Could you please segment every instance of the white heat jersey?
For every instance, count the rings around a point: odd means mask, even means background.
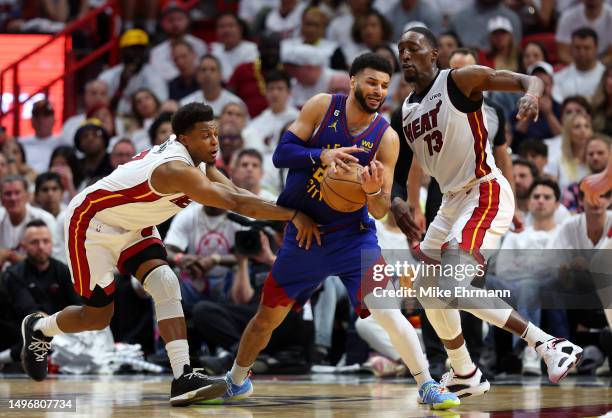
[[[166,142],[140,153],[129,162],[120,166],[110,174],[85,189],[70,202],[68,210],[73,213],[71,223],[88,222],[93,218],[105,224],[122,228],[126,230],[137,230],[157,225],[168,219],[187,206],[192,201],[182,193],[170,194],[161,194],[154,190],[151,184],[151,176],[155,168],[164,163],[175,160],[183,161],[191,166],[195,165],[186,148],[173,135]],[[205,165],[201,164],[200,169],[205,170]]]
[[[457,109],[451,101],[448,88],[448,79],[451,70],[441,70],[428,91],[424,95],[420,103],[414,91],[407,97],[402,107],[403,128],[407,141],[423,170],[437,180],[443,193],[457,191],[494,175],[499,171],[495,165],[488,138],[486,119],[483,115],[482,105],[473,113],[464,113]]]

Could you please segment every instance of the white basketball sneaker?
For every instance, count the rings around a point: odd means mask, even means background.
[[[441,377],[441,385],[457,395],[460,398],[464,397],[481,395],[487,392],[490,388],[490,384],[478,367],[476,367],[473,373],[467,376],[457,376],[452,369]]]
[[[536,350],[542,357],[548,369],[549,380],[555,384],[565,377],[572,368],[576,367],[582,357],[583,349],[567,340],[562,338],[554,338],[537,346]]]

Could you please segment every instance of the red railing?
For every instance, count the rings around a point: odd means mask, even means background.
[[[5,75],[12,71],[12,82],[13,104],[5,113],[0,107],[0,126],[6,117],[13,115],[13,136],[18,137],[20,132],[20,110],[23,104],[33,96],[42,93],[47,95],[50,88],[56,83],[64,81],[76,72],[100,57],[104,54],[110,53],[110,63],[117,62],[118,50],[116,46],[118,42],[118,27],[119,8],[117,0],[109,0],[106,4],[94,9],[78,20],[67,25],[64,30],[54,35],[46,42],[40,45],[0,71],[0,97],[3,97],[5,90],[4,81]],[[19,82],[19,66],[25,61],[63,37],[64,41],[64,51],[65,61],[63,74],[53,79],[25,98],[20,99],[21,86]],[[82,59],[74,61],[72,51],[72,34],[78,30],[86,27],[96,20],[100,14],[109,13],[109,40]],[[73,87],[70,83],[65,83],[65,92],[64,97],[72,99],[75,95]],[[72,113],[75,108],[64,104],[63,120]]]

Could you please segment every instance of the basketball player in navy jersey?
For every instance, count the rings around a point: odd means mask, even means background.
[[[415,27],[406,31],[398,42],[399,54],[405,79],[414,84],[415,89],[405,100],[402,110],[403,129],[408,143],[414,154],[411,166],[423,170],[437,180],[444,195],[440,209],[422,241],[416,249],[425,263],[440,264],[444,267],[456,265],[460,256],[460,263],[482,266],[485,262],[480,250],[495,249],[503,235],[508,231],[514,212],[514,198],[509,184],[495,165],[487,139],[486,121],[482,111],[484,91],[521,91],[525,93],[519,101],[517,119],[537,119],[539,98],[543,91],[543,83],[536,77],[474,65],[452,70],[440,70],[437,66],[438,44],[435,36],[427,28]],[[501,299],[472,298],[464,301],[461,308],[490,323],[518,335],[541,355],[546,364],[551,382],[557,383],[579,362],[583,350],[565,339],[553,337],[523,318]],[[463,337],[458,309],[452,309],[460,300],[451,297],[422,301],[430,322],[445,346],[452,368],[442,379],[442,385],[461,396],[479,395],[487,391],[490,385],[477,366],[472,362]],[[454,287],[458,282],[440,277],[422,277],[415,282],[415,286],[449,288],[451,296],[455,294]],[[410,217],[404,202],[394,199],[394,213],[398,219],[398,225],[410,236],[414,236],[414,229],[407,221]],[[410,161],[400,161],[397,166],[410,166]],[[469,277],[462,282],[470,284],[475,277]]]
[[[351,89],[349,96],[341,95],[318,94],[306,102],[298,117],[281,139],[272,159],[276,167],[289,169],[286,185],[278,200],[279,205],[297,209],[312,217],[319,226],[321,233],[321,246],[313,245],[309,252],[294,244],[295,228],[289,225],[275,263],[264,285],[262,299],[258,311],[244,331],[233,367],[227,374],[228,390],[223,399],[228,400],[244,399],[252,393],[253,387],[248,375],[251,367],[260,351],[268,344],[272,331],[283,321],[291,307],[303,305],[327,276],[338,275],[347,289],[351,303],[358,313],[364,313],[360,289],[362,280],[362,250],[368,250],[376,261],[380,256],[374,222],[368,215],[368,210],[376,218],[383,217],[389,211],[393,172],[399,149],[398,135],[378,112],[386,97],[392,71],[388,61],[372,53],[367,53],[356,58],[350,69]],[[373,316],[386,329],[400,354],[419,384],[419,400],[437,409],[444,409],[459,405],[459,399],[430,378],[427,362],[422,352],[414,329],[405,330],[401,325],[405,320],[398,309],[369,309]],[[320,183],[328,166],[336,170],[348,168],[346,162],[356,162],[365,167],[362,177],[362,188],[367,196],[367,205],[355,212],[345,213],[334,211],[323,201],[320,192]]]

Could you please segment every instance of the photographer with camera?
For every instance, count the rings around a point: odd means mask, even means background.
[[[217,348],[217,356],[201,356],[201,365],[209,374],[220,374],[232,365],[243,331],[250,320],[256,313],[264,283],[276,258],[276,253],[283,240],[284,222],[274,222],[254,221],[236,214],[231,213],[226,216],[231,221],[251,229],[236,231],[234,252],[237,260],[237,268],[229,294],[229,302],[218,302],[207,300],[198,302],[194,307],[192,313],[194,327],[209,345]],[[265,353],[269,355],[297,345],[306,349],[312,341],[312,327],[302,319],[302,313],[291,312],[279,328],[275,330]],[[265,371],[268,366],[267,355],[260,357],[262,367],[259,372]],[[291,367],[297,365],[290,365],[281,361],[279,367]]]

